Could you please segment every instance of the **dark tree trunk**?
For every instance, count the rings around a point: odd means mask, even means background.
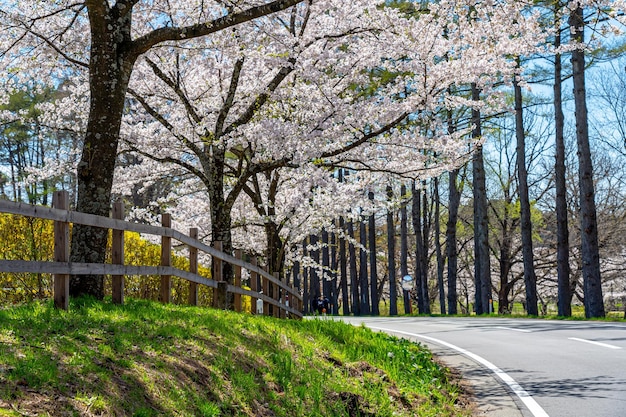
[[[311,306],[310,302],[311,298],[309,273],[310,267],[303,266],[302,273],[303,300],[303,311],[305,315],[311,313]],[[308,244],[308,240],[304,239],[302,246],[302,255],[304,259],[308,254],[308,250],[307,248]]]
[[[333,232],[330,236],[330,248],[331,252],[330,254],[331,260],[330,271],[330,286],[331,292],[330,296],[331,306],[331,314],[336,315],[339,313],[338,306],[338,297],[337,274],[338,263],[337,254],[337,235]]]
[[[395,233],[394,214],[392,210],[388,210],[387,215],[387,229],[388,243],[387,247],[388,253],[389,288],[390,300],[390,315],[393,316],[398,315],[397,304],[396,267],[395,262]],[[386,191],[388,200],[391,201],[393,198],[393,190],[391,186],[387,186]]]
[[[409,274],[408,271],[408,226],[407,205],[405,200],[407,191],[406,189],[406,185],[402,184],[401,187],[401,196],[403,200],[400,211],[401,232],[400,233],[400,259],[401,279]],[[403,289],[403,297],[405,314],[409,314],[412,312],[411,303],[410,291],[408,291]]]
[[[368,315],[371,313],[369,300],[370,290],[369,292],[368,274],[367,261],[368,263],[367,246],[367,240],[366,219],[362,215],[359,223],[360,229],[359,236],[361,247],[360,252],[360,266],[359,270],[360,290],[360,306],[361,314]]]
[[[348,316],[350,313],[350,294],[348,288],[347,262],[346,243],[343,233],[347,232],[344,217],[339,217],[339,227],[342,233],[339,238],[339,260],[340,282],[342,297],[342,307],[343,315]],[[344,170],[339,168],[338,177],[339,182],[343,182],[344,178]]]
[[[473,185],[474,207],[474,223],[475,283],[475,310],[478,315],[489,313],[491,296],[490,259],[488,235],[489,229],[487,207],[486,179],[482,146],[478,146],[473,157]],[[481,124],[481,115],[479,110],[475,109],[472,112],[472,121],[474,128],[472,135],[473,139],[482,137]],[[477,102],[480,100],[480,92],[475,84],[472,84],[472,99]]]
[[[350,315],[350,295],[348,287],[347,261],[346,240],[342,235],[339,239],[339,260],[340,282],[342,297],[342,311],[345,316]],[[339,221],[339,225],[341,230],[345,230],[345,221],[343,217],[340,217]]]
[[[250,196],[256,204],[259,214],[267,219],[264,224],[266,236],[266,244],[268,272],[273,275],[277,272],[282,279],[284,271],[285,254],[284,243],[280,236],[281,226],[277,224],[272,220],[276,217],[276,197],[279,189],[280,177],[278,171],[265,173],[266,177],[270,180],[270,185],[267,197],[268,204],[263,205],[261,197],[260,188],[256,187],[259,191],[256,197]],[[231,190],[224,208],[232,213],[232,207],[237,197],[237,191]],[[228,236],[231,236],[231,228],[229,224]],[[256,177],[252,179],[256,181]]]
[[[439,297],[440,307],[440,313],[446,315],[446,302],[444,276],[444,260],[441,247],[440,212],[439,180],[440,179],[434,177],[434,195],[435,209],[434,220],[435,242],[435,246],[437,262],[437,277]]]
[[[449,171],[449,214],[446,231],[446,249],[448,261],[448,272],[447,276],[448,292],[447,296],[448,306],[448,313],[453,315],[458,313],[457,275],[458,255],[456,243],[456,227],[458,219],[458,214],[460,203],[460,192],[457,186],[457,181],[459,170]]]
[[[415,271],[415,283],[417,296],[418,314],[425,314],[427,310],[427,306],[429,302],[427,288],[427,280],[423,263],[424,259],[423,253],[424,253],[422,230],[421,199],[421,190],[417,189],[416,185],[414,180],[412,186],[412,221],[416,239],[415,262],[416,262]]]
[[[558,285],[558,316],[568,317],[572,316],[571,303],[573,294],[570,281],[569,250],[569,239],[565,161],[564,118],[562,103],[562,59],[561,54],[555,54],[554,85],[553,89],[554,97],[555,123],[555,146],[556,150],[555,163],[556,213],[557,229],[557,263]],[[555,38],[554,46],[557,48],[561,46],[560,18],[557,19]],[[560,7],[555,5],[555,16],[560,15]]]
[[[505,217],[502,223],[502,233],[500,247],[500,257],[499,261],[500,277],[500,287],[498,293],[498,314],[506,314],[511,313],[509,296],[510,292],[513,287],[512,281],[510,281],[512,264],[511,220],[511,216],[509,212],[510,202],[506,201],[504,218]]]
[[[322,294],[330,300],[332,296],[332,292],[329,277],[330,262],[329,243],[329,236],[327,230],[323,227],[321,234],[321,242],[322,246],[321,250],[322,256],[322,274],[320,278],[322,281]]]
[[[528,315],[538,316],[536,278],[534,266],[534,262],[532,236],[532,228],[530,204],[525,153],[525,135],[523,119],[523,110],[522,93],[521,88],[516,78],[514,78],[515,106],[515,110],[517,153],[517,170],[519,186],[520,210],[520,223],[524,272],[524,276],[526,303],[526,310]],[[520,67],[520,62],[517,58],[518,68]]]
[[[429,264],[430,264],[429,251],[430,223],[429,218],[430,214],[428,205],[427,186],[425,179],[422,183],[423,192],[422,207],[422,237],[423,241],[422,246],[422,261],[421,263],[423,280],[422,281],[422,291],[425,302],[424,307],[425,309],[424,314],[431,314],[431,309],[430,305],[431,303],[428,284]]]
[[[300,262],[296,260],[293,264],[292,267],[292,279],[293,287],[299,290],[301,290],[302,286],[301,280],[300,269]]]
[[[317,299],[322,293],[320,282],[321,278],[319,272],[320,258],[319,241],[319,237],[314,234],[310,234],[309,241],[311,246],[310,255],[314,265],[310,270],[311,291],[311,295],[312,299]]]
[[[264,225],[266,236],[268,266],[270,275],[277,272],[282,275],[284,270],[285,258],[284,244],[280,236],[280,229],[278,225],[271,221],[267,221]]]
[[[572,51],[571,61],[573,74],[574,96],[579,168],[579,182],[581,225],[581,248],[585,314],[587,318],[604,317],[605,311],[603,301],[599,257],[598,235],[592,161],[589,139],[585,84],[585,56],[582,48]],[[583,45],[584,41],[584,20],[583,9],[579,6],[570,13],[569,22],[573,39]]]
[[[369,217],[369,225],[368,229],[369,237],[369,247],[370,271],[371,307],[371,314],[375,316],[380,315],[379,310],[378,279],[377,270],[376,247],[376,222],[374,212]],[[374,199],[374,194],[371,190],[368,195],[369,198],[372,202]]]
[[[108,217],[110,212],[110,202],[113,176],[116,160],[120,128],[128,83],[136,57],[128,54],[124,44],[131,44],[131,22],[130,13],[124,16],[117,16],[106,6],[89,8],[89,16],[91,29],[90,72],[90,107],[86,133],[81,156],[77,169],[78,191],[76,206],[76,211]],[[71,262],[104,263],[105,259],[108,230],[75,224],[72,230]],[[70,296],[77,296],[82,294],[91,295],[101,300],[104,296],[104,277],[100,275],[73,275],[70,280]]]
[[[212,233],[211,240],[213,246],[216,241],[222,241],[222,252],[229,254],[233,253],[231,228],[232,224],[232,219],[231,214],[234,201],[228,202],[225,195],[224,178],[226,151],[224,147],[216,145],[211,145],[205,150],[209,155],[208,159],[212,163],[205,163],[204,169],[207,177],[207,191],[210,202],[211,228]],[[232,266],[228,263],[224,261],[222,272],[223,280],[231,284],[233,279],[233,273]],[[267,261],[268,272],[273,273],[271,270],[273,267],[269,257]],[[267,239],[273,239],[273,236],[267,236]]]
[[[359,277],[357,270],[356,249],[354,243],[355,236],[353,222],[349,221],[347,224],[347,229],[350,240],[348,248],[350,261],[349,264],[351,288],[352,300],[352,310],[355,316],[361,315],[359,291]]]

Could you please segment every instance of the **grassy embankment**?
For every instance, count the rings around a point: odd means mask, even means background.
[[[448,370],[434,362],[429,351],[413,343],[329,320],[283,320],[215,310],[131,300],[124,306],[75,299],[69,311],[57,311],[47,302],[0,309],[0,416],[45,415],[193,416],[469,416],[471,412],[466,396],[456,385]]]

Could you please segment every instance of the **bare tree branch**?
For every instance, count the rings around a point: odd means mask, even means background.
[[[145,60],[151,68],[154,74],[173,90],[183,103],[187,112],[193,120],[194,122],[199,123],[202,121],[202,117],[198,114],[186,95],[181,89],[179,84],[173,80],[160,70],[160,68],[153,61],[146,57]]]
[[[244,58],[240,58],[235,62],[232,74],[228,93],[226,98],[219,112],[216,123],[215,132],[215,137],[218,138],[222,136],[225,121],[227,116],[229,112],[232,107],[239,82],[240,75],[243,67],[244,62]]]
[[[247,22],[266,15],[284,10],[299,3],[304,0],[275,0],[270,3],[255,7],[236,13],[230,13],[224,16],[211,21],[184,27],[165,27],[157,29],[133,41],[131,54],[137,57],[144,53],[157,44],[168,41],[178,41],[191,39],[211,34],[236,25]]]
[[[403,121],[409,116],[409,112],[404,112],[398,117],[386,125],[377,130],[373,131],[358,138],[349,144],[336,150],[322,153],[320,157],[325,158],[336,156],[349,151],[358,147],[371,139],[390,131],[398,125]]]
[[[149,115],[159,122],[163,126],[175,137],[179,140],[200,158],[202,154],[202,150],[192,142],[192,141],[176,132],[176,128],[161,114],[152,107],[147,102],[144,97],[143,97],[132,89],[128,89],[129,93],[139,102]]]
[[[268,84],[265,92],[261,93],[237,120],[232,123],[224,130],[224,134],[228,134],[233,131],[239,126],[243,125],[249,122],[256,113],[267,101],[272,93],[277,89],[280,84],[294,69],[293,65],[281,67],[281,69]],[[290,64],[294,64],[296,59],[290,58],[289,60]]]

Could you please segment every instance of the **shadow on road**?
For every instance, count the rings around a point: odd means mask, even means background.
[[[548,397],[574,397],[580,399],[585,399],[619,397],[626,398],[626,378],[619,378],[600,375],[601,376],[573,379],[556,379],[536,380],[531,383],[524,383],[523,387],[530,395]],[[508,370],[509,374],[526,373],[520,370]]]

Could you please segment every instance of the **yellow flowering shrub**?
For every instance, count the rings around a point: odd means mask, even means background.
[[[0,259],[9,260],[52,261],[54,252],[54,234],[52,221],[4,213],[0,213],[0,240],[1,244]],[[53,280],[51,274],[19,273],[0,272],[0,305],[14,304],[53,297]],[[156,266],[160,264],[161,251],[160,246],[144,239],[137,233],[125,232],[125,264],[139,266]],[[160,277],[155,275],[127,276],[125,280],[125,296],[158,300],[159,295]],[[186,304],[188,296],[189,282],[183,279],[172,277],[172,302]],[[198,300],[200,305],[210,305],[212,298],[212,290],[206,286],[198,285]],[[172,253],[172,266],[182,270],[189,270],[189,258]],[[199,275],[207,278],[211,277],[210,269],[199,265]],[[111,294],[111,280],[108,276],[105,280],[105,292]],[[109,237],[107,252],[107,262],[110,262],[111,242]]]

